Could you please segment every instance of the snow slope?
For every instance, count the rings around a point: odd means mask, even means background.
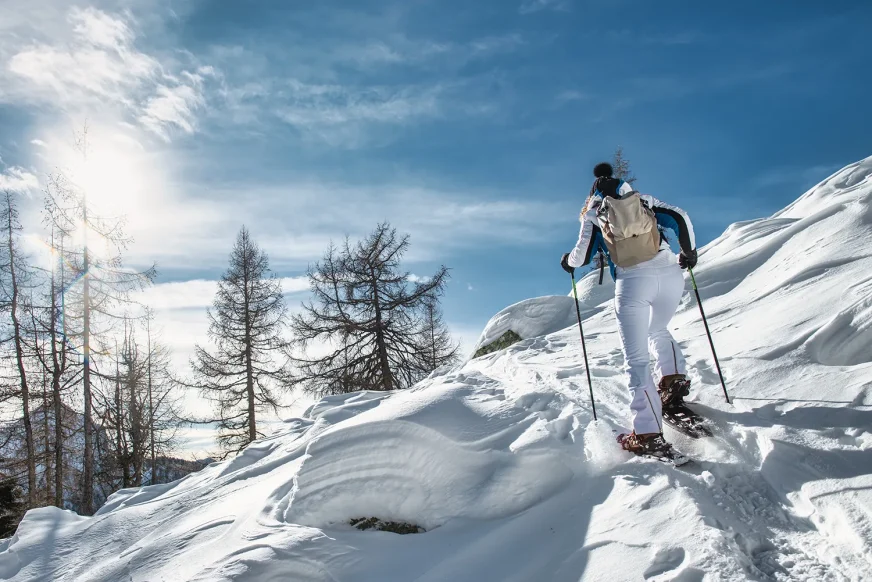
[[[612,442],[612,429],[625,426],[628,400],[621,371],[623,363],[610,304],[591,286],[594,273],[580,283],[588,299],[584,313],[599,422],[593,423],[572,303],[564,297],[542,298],[499,314],[484,335],[506,325],[521,325],[529,337],[505,350],[477,359],[398,394],[362,393],[323,399],[272,437],[258,441],[234,459],[212,465],[173,484],[117,492],[94,518],[83,518],[50,507],[29,512],[15,536],[0,543],[0,579],[87,581],[534,581],[869,580],[872,563],[872,158],[845,168],[772,217],[734,225],[701,252],[697,278],[735,404],[724,403],[695,303],[690,292],[672,325],[687,354],[694,386],[690,400],[715,423],[716,437],[693,442],[667,429],[667,437],[699,461],[685,471],[623,453]],[[347,520],[368,516],[413,522],[429,530],[416,535],[356,531]]]

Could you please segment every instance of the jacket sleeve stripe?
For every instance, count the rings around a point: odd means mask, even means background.
[[[675,229],[677,227],[676,233],[678,236],[680,248],[684,251],[688,252],[696,249],[695,237],[692,224],[687,213],[678,207],[666,204],[653,197],[649,197],[651,202],[652,209],[656,215],[661,215],[665,226]],[[674,221],[674,225],[669,223]]]
[[[654,208],[655,215],[665,215],[671,219],[678,228],[677,232],[679,239],[679,244],[682,251],[689,252],[694,250],[695,246],[692,237],[692,232],[689,227],[683,216],[674,210],[666,208]]]

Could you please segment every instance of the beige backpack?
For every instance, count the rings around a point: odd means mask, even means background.
[[[642,200],[638,192],[633,191],[621,198],[606,197],[597,212],[603,235],[611,259],[614,264],[621,267],[630,267],[654,258],[660,249],[661,239],[654,213]]]

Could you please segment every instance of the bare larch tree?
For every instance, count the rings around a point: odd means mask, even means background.
[[[624,156],[622,146],[618,146],[613,156],[612,165],[615,177],[628,183],[632,186],[636,180],[636,178],[632,173],[629,161]]]
[[[409,236],[398,236],[396,230],[383,222],[365,239],[353,246],[347,239],[341,249],[331,245],[322,260],[308,270],[313,299],[303,304],[301,312],[292,318],[294,357],[296,368],[295,383],[312,393],[319,395],[364,389],[385,391],[409,387],[451,356],[454,351],[452,344],[443,345],[436,336],[425,332],[426,303],[440,296],[448,277],[446,267],[441,267],[433,277],[412,281],[408,273],[400,270],[400,262],[409,245]],[[313,345],[322,343],[332,348],[324,355],[308,356],[307,352]]]
[[[431,371],[441,367],[456,363],[458,359],[458,346],[453,339],[444,322],[439,302],[440,297],[435,294],[426,295],[422,303],[422,315],[421,344],[426,350],[425,371]]]
[[[208,315],[210,325],[208,335],[215,349],[211,352],[197,344],[192,365],[195,375],[195,384],[204,396],[215,404],[219,429],[219,444],[227,454],[237,452],[262,435],[257,429],[257,414],[270,409],[276,410],[281,406],[276,392],[287,387],[287,359],[284,352],[285,341],[282,336],[286,315],[280,280],[270,273],[268,257],[257,245],[246,228],[242,226],[230,256],[229,268],[218,283],[218,291]]]
[[[123,266],[122,253],[132,241],[123,233],[124,220],[98,216],[88,205],[87,192],[60,172],[49,177],[46,199],[46,215],[50,222],[49,226],[60,244],[54,251],[63,253],[62,258],[70,272],[70,279],[76,282],[65,289],[64,319],[66,341],[75,341],[81,346],[84,441],[82,469],[82,500],[80,510],[85,516],[94,512],[93,494],[88,493],[94,490],[94,446],[95,430],[92,389],[95,349],[102,343],[102,353],[109,353],[109,336],[119,317],[119,307],[129,302],[129,293],[151,284],[157,274],[153,266],[137,273]],[[81,147],[83,152],[87,151],[86,130]],[[100,252],[92,252],[99,247]]]
[[[28,379],[25,351],[25,336],[27,332],[22,325],[24,296],[22,289],[29,270],[18,246],[18,240],[22,228],[18,219],[18,212],[11,192],[5,190],[0,211],[0,225],[5,239],[2,251],[4,255],[3,268],[4,276],[0,285],[4,304],[8,305],[8,313],[10,317],[15,366],[19,376],[19,397],[22,404],[23,425],[25,436],[28,491],[28,507],[36,507],[37,492],[36,487],[36,461],[31,412],[31,402],[30,385]]]

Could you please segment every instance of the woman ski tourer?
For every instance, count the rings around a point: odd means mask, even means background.
[[[667,328],[679,305],[684,289],[683,269],[696,266],[697,254],[691,221],[683,210],[633,190],[630,184],[613,176],[613,167],[606,162],[594,167],[595,180],[580,215],[581,225],[578,241],[573,251],[562,256],[561,265],[567,272],[586,265],[601,251],[607,255],[616,286],[614,305],[622,346],[631,401],[632,431],[617,438],[623,448],[637,454],[660,454],[672,451],[662,434],[662,409],[680,404],[689,392],[690,383],[686,376],[686,365],[681,349]],[[681,251],[678,257],[672,252],[664,233],[667,229],[675,232]],[[651,372],[649,350],[655,357],[654,376]]]

